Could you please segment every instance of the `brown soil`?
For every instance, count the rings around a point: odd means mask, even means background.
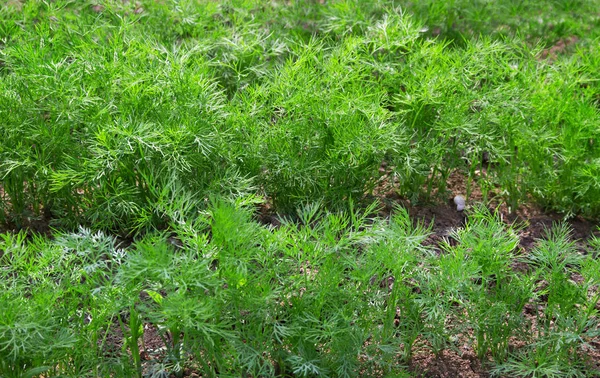
[[[579,39],[577,36],[570,36],[559,40],[552,46],[543,50],[540,54],[539,58],[542,60],[547,60],[551,62],[555,61],[558,57],[560,55],[564,54],[572,49],[572,46],[575,46]]]
[[[489,374],[486,373],[481,363],[473,351],[469,347],[465,347],[459,352],[448,350],[444,350],[440,356],[436,357],[431,353],[419,353],[413,359],[411,370],[419,376],[426,377],[453,378],[478,378],[489,377]]]
[[[465,212],[458,212],[453,201],[454,196],[461,195],[466,197],[467,187],[467,179],[458,172],[452,172],[447,181],[447,196],[441,196],[446,200],[441,203],[414,206],[407,200],[399,196],[393,185],[386,180],[382,180],[382,187],[374,192],[383,206],[380,216],[389,216],[395,205],[399,204],[406,208],[415,222],[420,222],[431,228],[432,235],[426,240],[425,244],[438,248],[440,242],[449,236],[453,230],[464,225],[466,218]],[[519,229],[520,247],[525,252],[533,248],[537,239],[543,238],[545,234],[554,224],[565,221],[561,214],[545,212],[540,208],[532,204],[524,204],[514,211],[510,211],[509,207],[495,197],[493,191],[487,195],[490,199],[488,207],[493,211],[497,211],[501,219],[508,224],[513,224]],[[600,236],[599,224],[579,217],[565,220],[572,229],[572,236],[581,251],[585,250],[589,240],[593,236]],[[467,200],[467,206],[483,202],[483,195],[476,182],[471,182],[471,194]]]

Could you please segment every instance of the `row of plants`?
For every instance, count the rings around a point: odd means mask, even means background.
[[[290,214],[300,203],[324,200],[329,208],[345,208],[349,198],[360,200],[380,184],[380,164],[387,163],[399,194],[415,202],[430,201],[434,192],[445,198],[446,178],[455,170],[478,182],[485,196],[497,195],[513,207],[534,200],[542,206],[566,213],[593,216],[600,210],[597,73],[600,68],[599,50],[592,40],[582,40],[580,49],[555,61],[539,60],[542,47],[514,33],[466,39],[460,44],[442,36],[433,38],[428,28],[443,12],[425,11],[390,1],[273,2],[268,4],[253,1],[103,2],[63,1],[12,2],[0,10],[0,116],[1,222],[20,229],[43,217],[55,227],[75,229],[80,225],[129,234],[165,227],[169,202],[186,198],[202,210],[211,195],[254,193],[271,198],[277,211]],[[569,13],[580,32],[594,21]],[[524,2],[527,13],[543,9]],[[549,14],[554,16],[561,7],[550,7]],[[468,5],[453,1],[458,10]]]
[[[598,37],[598,29],[600,18],[596,11],[599,4],[594,0],[578,0],[574,1],[560,0],[538,1],[523,0],[519,1],[501,0],[492,2],[485,0],[452,0],[441,2],[430,0],[409,2],[403,1],[398,2],[430,27],[428,32],[434,35],[440,35],[456,44],[461,44],[465,38],[471,38],[483,35],[489,35],[497,38],[510,37],[517,35],[534,45],[539,41],[548,47],[569,39],[575,37],[589,40]]]
[[[296,376],[300,377],[413,376],[420,374],[411,362],[416,355],[433,352],[437,356],[469,346],[493,376],[530,377],[588,377],[598,374],[589,356],[596,346],[600,331],[598,313],[600,275],[599,242],[594,240],[586,256],[577,251],[565,225],[555,225],[527,256],[521,253],[516,229],[481,207],[470,211],[466,225],[447,238],[440,252],[421,244],[431,231],[411,221],[405,209],[398,208],[388,220],[371,216],[372,211],[326,212],[321,205],[303,206],[298,212],[298,221],[283,221],[279,228],[266,227],[254,221],[252,199],[232,201],[214,198],[204,213],[180,219],[171,226],[177,234],[150,233],[125,246],[106,234],[83,228],[73,233],[57,233],[54,239],[26,237],[24,232],[3,235],[0,247],[0,374],[4,377],[154,377],[183,376],[187,369],[198,371],[205,377]],[[143,336],[152,327],[161,336],[164,352],[149,362]],[[520,269],[514,269],[515,260],[521,262]]]

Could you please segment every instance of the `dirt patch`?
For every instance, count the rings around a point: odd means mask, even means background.
[[[469,347],[459,353],[451,350],[444,350],[438,358],[431,353],[419,353],[414,356],[411,370],[418,376],[424,377],[449,378],[486,378],[490,375],[485,372],[480,361],[478,359],[475,354]]]
[[[122,350],[124,337],[122,331],[117,322],[114,322],[110,327],[105,339],[98,340],[98,345],[102,347],[102,352],[104,356],[109,357],[116,357],[120,355]]]
[[[420,222],[431,228],[432,234],[424,243],[438,249],[442,241],[447,240],[452,231],[463,226],[466,220],[466,212],[458,211],[453,201],[454,196],[459,195],[466,196],[468,190],[467,207],[484,201],[484,195],[476,180],[469,183],[466,177],[456,170],[450,174],[446,184],[447,192],[443,195],[438,195],[443,201],[436,203],[424,205],[413,205],[406,199],[399,196],[393,184],[389,180],[382,181],[382,187],[375,191],[375,196],[383,206],[379,215],[386,217],[393,212],[393,207],[399,205],[407,209],[415,222]],[[599,223],[587,220],[579,216],[565,221],[563,215],[556,213],[546,212],[541,208],[532,204],[521,204],[514,212],[491,191],[488,194],[488,207],[491,212],[497,212],[500,219],[506,223],[515,225],[519,231],[520,247],[524,253],[530,250],[535,246],[537,240],[545,237],[547,231],[560,222],[565,222],[572,228],[572,237],[581,253],[585,253],[593,236],[600,236],[598,228]],[[476,174],[486,175],[484,171]]]
[[[163,355],[166,349],[164,343],[156,326],[149,324],[144,324],[143,343],[143,349],[141,352],[143,360],[149,360],[155,357]]]
[[[578,36],[569,36],[571,37],[562,38],[559,40],[552,46],[543,50],[542,51],[539,56],[540,60],[547,60],[551,62],[555,61],[559,56],[569,51],[579,40]]]

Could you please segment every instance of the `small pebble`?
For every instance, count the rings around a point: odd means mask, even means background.
[[[459,195],[458,195],[454,197],[454,203],[455,203],[457,207],[457,211],[463,211],[465,207],[465,199],[463,196]]]

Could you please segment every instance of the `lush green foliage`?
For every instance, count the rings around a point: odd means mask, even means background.
[[[485,197],[505,201],[512,208],[530,201],[566,215],[600,215],[599,1],[333,0],[329,1],[187,0],[145,1],[99,0],[5,0],[0,7],[0,225],[16,230],[0,238],[0,377],[153,377],[182,376],[187,367],[218,377],[301,376],[407,376],[415,354],[427,350],[438,356],[467,343],[495,376],[583,377],[595,374],[586,356],[599,336],[600,241],[594,240],[584,256],[576,249],[565,224],[556,225],[531,253],[522,256],[516,229],[483,208],[471,208],[467,224],[450,235],[439,251],[422,245],[430,230],[411,221],[406,210],[398,206],[390,219],[377,218],[373,198],[384,182],[413,203],[447,199],[447,178],[456,171],[481,188]],[[282,226],[268,229],[253,218],[257,204],[283,214]],[[148,332],[158,333],[165,351],[148,362],[143,337]],[[56,228],[52,238],[29,232],[41,220]],[[528,269],[513,269],[517,260]]]
[[[446,1],[423,0],[411,2],[400,2],[406,5],[408,10],[415,13],[429,28],[429,32],[433,35],[440,35],[460,45],[465,37],[476,37],[480,35],[490,35],[499,38],[517,35],[532,42],[541,42],[545,44],[553,45],[563,39],[574,37],[588,39],[588,43],[598,36],[599,19],[597,14],[598,4],[595,0],[561,0],[533,1],[523,0],[519,1],[505,0],[490,1],[486,0],[450,0]]]
[[[429,231],[411,222],[406,211],[399,207],[388,221],[353,212],[328,213],[318,206],[304,206],[298,213],[299,222],[285,222],[275,230],[253,222],[248,206],[216,199],[195,222],[192,234],[185,222],[175,229],[181,240],[162,234],[150,234],[121,249],[113,238],[81,228],[77,233],[58,234],[52,242],[39,237],[26,242],[23,233],[3,236],[1,260],[0,374],[9,378],[43,373],[47,376],[165,376],[166,371],[181,375],[186,367],[195,367],[209,376],[269,376],[287,373],[298,375],[343,377],[400,374],[417,351],[430,349],[436,354],[471,343],[484,363],[492,357],[495,372],[515,376],[585,376],[590,373],[585,357],[587,345],[599,335],[598,292],[600,266],[593,254],[583,257],[574,248],[567,228],[558,224],[529,256],[523,257],[532,269],[522,273],[512,269],[518,242],[515,230],[484,209],[474,210],[464,229],[457,230],[441,256],[421,245]],[[153,326],[162,337],[166,351],[162,359],[140,364],[141,335]],[[510,346],[523,341],[526,346],[515,350]],[[532,316],[525,316],[524,306],[534,310]],[[111,337],[119,328],[122,339]]]
[[[344,207],[348,197],[359,201],[377,185],[382,160],[392,166],[400,194],[415,201],[428,200],[432,191],[443,195],[448,175],[456,169],[515,206],[532,197],[547,208],[592,216],[600,210],[597,86],[596,79],[600,60],[594,40],[582,39],[578,53],[540,61],[537,41],[552,43],[572,33],[583,37],[598,21],[588,10],[597,2],[585,1],[572,12],[559,2],[523,2],[507,13],[508,1],[475,5],[470,2],[418,2],[404,9],[401,2],[348,0],[328,2],[269,3],[250,1],[202,1],[123,3],[119,1],[10,2],[1,8],[0,105],[0,176],[2,180],[2,221],[20,227],[42,217],[53,219],[55,225],[75,228],[81,224],[129,233],[164,226],[171,220],[167,210],[181,196],[192,199],[200,210],[212,194],[256,193],[270,197],[280,211],[289,212],[305,201],[324,200],[329,206]],[[541,13],[550,20],[517,28],[524,16]],[[486,176],[479,175],[484,153],[491,163]],[[431,29],[444,24],[442,36],[432,39]],[[494,32],[503,21],[513,26]]]

